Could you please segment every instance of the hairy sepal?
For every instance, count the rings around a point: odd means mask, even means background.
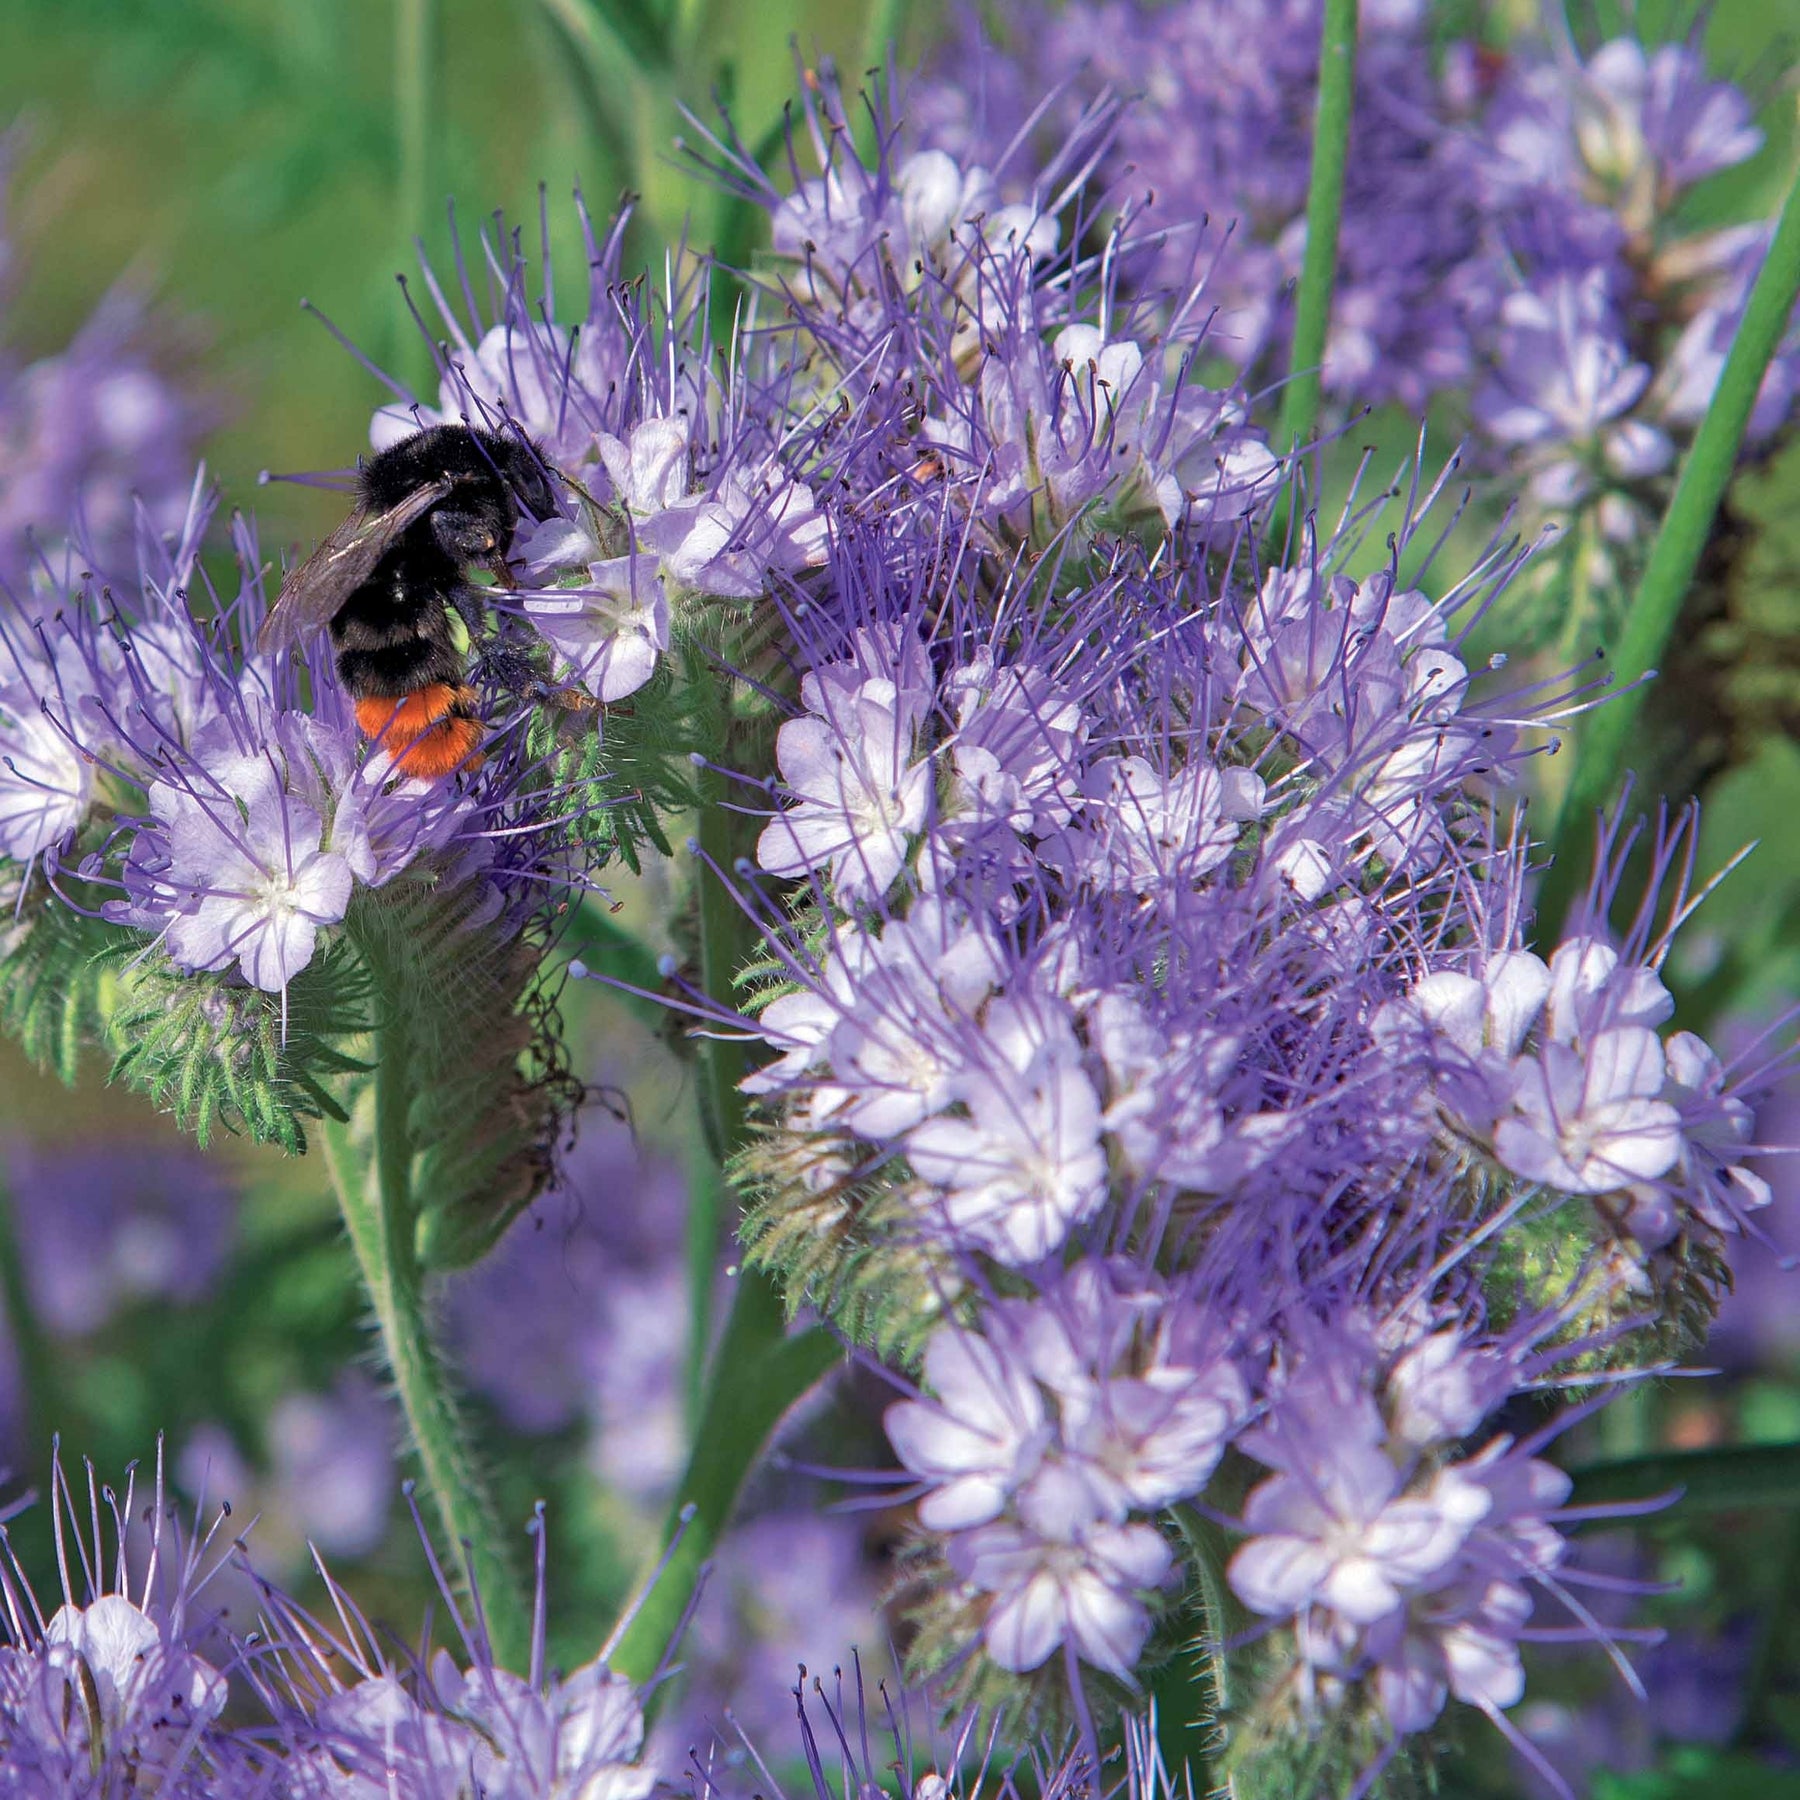
[[[183,972],[140,934],[56,903],[27,910],[8,934],[0,960],[0,1020],[37,1065],[72,1084],[85,1047],[111,1055],[108,1077],[145,1093],[204,1146],[221,1130],[303,1153],[306,1120],[343,1115],[332,1089],[362,1066],[344,1045],[366,1022],[367,987],[353,958],[331,944],[290,984],[285,996],[263,993],[230,974]]]
[[[481,878],[457,881],[420,866],[385,887],[356,895],[344,928],[373,989],[366,1060],[399,1053],[405,1057],[417,1256],[424,1270],[458,1269],[479,1260],[548,1180],[559,1136],[572,1116],[581,1088],[568,1073],[552,996],[540,973],[541,943],[504,920],[489,921],[489,888]],[[368,1108],[352,1107],[352,1131],[360,1133]]]

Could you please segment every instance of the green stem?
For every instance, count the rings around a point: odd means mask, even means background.
[[[1759,1727],[1775,1724],[1763,1715],[1770,1710],[1769,1701],[1787,1667],[1788,1640],[1800,1595],[1800,1509],[1796,1509],[1784,1523],[1775,1569],[1763,1588],[1769,1597],[1758,1621],[1757,1634],[1745,1683],[1739,1726],[1732,1740],[1733,1748],[1748,1749],[1755,1743]]]
[[[1714,394],[1684,462],[1610,663],[1620,687],[1640,682],[1662,659],[1730,480],[1761,383],[1800,294],[1800,180],[1791,186],[1766,260],[1755,283]],[[1552,861],[1537,902],[1537,941],[1553,943],[1576,894],[1586,882],[1596,840],[1596,812],[1611,799],[1645,695],[1640,684],[1610,700],[1584,723],[1573,776],[1550,838]]]
[[[614,1648],[610,1665],[637,1683],[649,1679],[663,1661],[746,1480],[786,1411],[842,1357],[837,1341],[818,1327],[789,1337],[781,1299],[773,1282],[759,1271],[740,1269],[732,1308],[710,1367],[689,1459],[661,1540],[669,1554]],[[707,769],[701,778],[696,879],[702,981],[708,997],[728,1008],[737,1005],[736,977],[753,943],[752,925],[715,869],[728,874],[735,865],[737,816],[725,806],[725,780]],[[738,1086],[747,1068],[746,1044],[732,1037],[709,1037],[702,1044],[702,1087],[709,1143],[719,1168],[722,1188],[733,1157],[746,1141],[746,1101]],[[727,679],[698,657],[689,672],[714,762],[729,766],[758,760],[734,735],[733,700]],[[702,1330],[710,1334],[710,1295],[717,1236],[710,1236],[705,1259],[697,1235],[690,1237],[690,1270],[696,1282],[692,1351],[703,1354]]]
[[[1573,1503],[1585,1505],[1646,1500],[1678,1490],[1683,1512],[1800,1507],[1800,1443],[1660,1453],[1607,1461],[1574,1470]]]
[[[698,1146],[689,1159],[685,1232],[686,1271],[689,1297],[689,1331],[684,1383],[684,1417],[691,1442],[698,1440],[706,1402],[706,1376],[712,1337],[714,1288],[718,1266],[724,1180],[718,1166]]]
[[[724,1006],[736,1007],[736,977],[747,949],[748,921],[724,881],[711,873],[714,867],[729,875],[734,859],[732,828],[735,816],[723,805],[723,778],[707,770],[703,775],[697,837],[701,855],[709,865],[697,869],[702,984],[707,995]],[[710,1037],[703,1044],[703,1064],[710,1129],[714,1135],[714,1151],[723,1166],[743,1142],[746,1116],[745,1100],[738,1086],[747,1070],[744,1042],[734,1038]]]
[[[71,1422],[63,1417],[56,1392],[54,1351],[32,1304],[18,1229],[16,1204],[10,1191],[0,1187],[0,1294],[18,1361],[20,1386],[19,1439],[32,1459],[37,1455],[37,1432],[50,1429],[68,1430]]]
[[[403,1015],[397,1015],[374,1034],[374,1140],[371,1154],[354,1141],[350,1126],[326,1119],[322,1126],[328,1166],[411,1438],[427,1499],[450,1549],[449,1564],[480,1597],[495,1661],[505,1668],[524,1670],[530,1642],[530,1610],[514,1559],[509,1554],[432,1332],[416,1250],[411,1171],[414,1148],[408,1124],[410,1049]]]
[[[740,1273],[737,1295],[712,1368],[710,1387],[693,1448],[663,1540],[665,1546],[680,1538],[615,1647],[609,1665],[635,1683],[647,1681],[663,1662],[695,1590],[704,1565],[715,1550],[746,1478],[786,1411],[842,1357],[838,1343],[820,1327],[786,1337],[781,1302],[772,1281],[748,1268]]]
[[[399,235],[402,244],[421,232],[425,221],[431,161],[431,124],[433,113],[434,0],[395,0],[395,107],[399,152],[397,191]]]
[[[1279,431],[1281,443],[1291,451],[1312,438],[1321,394],[1321,371],[1336,267],[1353,93],[1358,11],[1357,0],[1326,0],[1321,41],[1319,84],[1306,215],[1306,242],[1297,293],[1289,380],[1284,391]]]
[[[1618,1395],[1600,1412],[1597,1422],[1598,1436],[1607,1461],[1620,1462],[1649,1455],[1657,1439],[1656,1423],[1658,1400],[1656,1390],[1648,1384],[1637,1384]]]
[[[1228,1662],[1224,1646],[1234,1629],[1233,1602],[1221,1574],[1230,1551],[1220,1528],[1190,1508],[1178,1508],[1173,1517],[1186,1549],[1194,1586],[1188,1615],[1195,1618],[1198,1634],[1173,1656],[1154,1682],[1158,1747],[1177,1794],[1205,1795],[1231,1791],[1230,1776],[1215,1780],[1214,1758],[1221,1739],[1221,1719],[1231,1702]]]

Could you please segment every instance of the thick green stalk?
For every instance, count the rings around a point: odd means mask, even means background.
[[[703,776],[697,837],[700,854],[708,865],[697,869],[702,984],[708,996],[724,1006],[736,1008],[736,976],[748,949],[749,922],[724,882],[711,872],[714,867],[730,875],[734,859],[732,828],[735,817],[723,804],[723,779],[707,770]],[[746,1114],[745,1101],[738,1085],[746,1071],[745,1044],[733,1038],[713,1037],[704,1043],[703,1067],[711,1127],[717,1137],[716,1149],[722,1162],[742,1146]]]
[[[1219,1527],[1189,1508],[1178,1508],[1172,1516],[1186,1549],[1193,1587],[1182,1621],[1189,1638],[1157,1676],[1151,1689],[1156,1703],[1158,1747],[1177,1793],[1212,1794],[1220,1790],[1220,1773],[1213,1764],[1222,1736],[1222,1717],[1231,1704],[1228,1662],[1224,1646],[1234,1631],[1234,1604],[1222,1576],[1230,1550]]]
[[[1357,0],[1326,0],[1321,40],[1319,84],[1306,215],[1306,242],[1297,292],[1289,380],[1284,391],[1279,431],[1281,445],[1291,451],[1309,440],[1315,428],[1321,391],[1321,372],[1337,258],[1353,93],[1358,11]]]
[[[713,1554],[748,1475],[787,1410],[842,1357],[839,1345],[820,1327],[792,1336],[784,1335],[783,1308],[773,1283],[760,1272],[744,1269],[738,1277],[738,1290],[711,1372],[710,1385],[689,1460],[663,1542],[680,1541],[646,1593],[609,1659],[613,1668],[639,1684],[656,1672],[690,1603],[704,1564]]]
[[[1764,1603],[1742,1692],[1742,1710],[1732,1744],[1739,1749],[1752,1748],[1761,1730],[1775,1736],[1776,1714],[1781,1710],[1780,1691],[1794,1635],[1794,1618],[1800,1607],[1800,1507],[1788,1515],[1773,1569],[1762,1585]]]
[[[1790,189],[1766,260],[1755,283],[1714,394],[1681,470],[1610,663],[1615,682],[1625,688],[1652,672],[1663,657],[1731,477],[1761,383],[1800,294],[1800,180]],[[1645,694],[1639,685],[1613,699],[1589,717],[1580,733],[1574,772],[1550,838],[1552,861],[1538,898],[1538,942],[1553,943],[1576,893],[1586,881],[1596,840],[1596,812],[1612,798]]]
[[[331,1175],[411,1439],[429,1510],[434,1513],[451,1552],[449,1563],[478,1591],[495,1658],[502,1667],[524,1670],[530,1646],[530,1608],[469,1441],[444,1361],[435,1344],[416,1250],[411,1171],[414,1149],[408,1124],[410,1048],[402,1004],[375,1034],[372,1075],[374,1111],[372,1147],[358,1144],[349,1126],[326,1119],[322,1127]]]

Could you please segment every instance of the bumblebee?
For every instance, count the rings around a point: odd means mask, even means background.
[[[519,438],[459,425],[440,425],[421,430],[377,454],[361,467],[359,506],[287,577],[258,637],[258,649],[267,653],[294,646],[328,625],[340,679],[352,699],[359,730],[390,752],[399,773],[429,779],[479,767],[482,727],[450,616],[453,610],[475,634],[484,621],[480,591],[466,576],[470,565],[485,566],[503,585],[513,585],[506,561],[523,515],[543,521],[557,510],[544,464],[533,447]]]

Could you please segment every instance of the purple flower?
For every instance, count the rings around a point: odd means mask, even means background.
[[[37,697],[21,684],[10,689],[0,687],[0,855],[21,863],[33,862],[41,853],[65,845],[87,816],[94,785],[94,766],[39,707]]]
[[[1045,1482],[1021,1508],[1024,1523],[987,1525],[951,1540],[951,1568],[976,1591],[994,1596],[983,1632],[986,1649],[1000,1668],[1021,1672],[1037,1668],[1065,1641],[1082,1660],[1119,1678],[1128,1678],[1149,1632],[1149,1613],[1137,1595],[1160,1585],[1173,1567],[1172,1553],[1157,1531],[1149,1525],[1114,1526],[1080,1509],[1063,1507],[1054,1482]]]
[[[1627,543],[1645,528],[1630,491],[1663,476],[1710,401],[1767,226],[1691,233],[1679,219],[1678,202],[1688,186],[1755,153],[1761,142],[1747,97],[1732,84],[1710,81],[1697,43],[1647,47],[1623,37],[1604,44],[1582,63],[1568,46],[1515,52],[1478,132],[1482,150],[1473,165],[1490,209],[1489,240],[1467,266],[1467,306],[1496,376],[1476,397],[1477,420],[1505,449],[1520,451],[1535,499],[1551,510],[1595,503],[1604,536]],[[1752,426],[1759,435],[1774,429],[1790,407],[1794,386],[1789,345],[1770,368]],[[1616,578],[1609,560],[1595,563],[1604,584]],[[1497,314],[1482,295],[1506,293]]]
[[[264,1641],[248,1672],[271,1725],[256,1734],[279,1745],[282,1792],[303,1796],[349,1795],[358,1800],[428,1800],[465,1791],[507,1800],[555,1800],[575,1793],[601,1800],[646,1800],[656,1780],[643,1759],[644,1724],[640,1698],[629,1683],[596,1659],[564,1675],[546,1670],[543,1663],[545,1558],[540,1548],[532,1657],[525,1676],[497,1667],[478,1612],[470,1620],[432,1565],[464,1653],[461,1659],[447,1649],[392,1655],[321,1563],[320,1572],[334,1606],[335,1630],[264,1581]]]
[[[1303,1329],[1298,1342],[1310,1350],[1278,1384],[1267,1419],[1240,1439],[1242,1448],[1278,1471],[1251,1491],[1242,1514],[1249,1540],[1234,1555],[1227,1574],[1237,1595],[1257,1614],[1294,1621],[1298,1654],[1311,1677],[1329,1687],[1365,1682],[1395,1737],[1430,1727],[1451,1695],[1499,1721],[1525,1692],[1519,1647],[1546,1592],[1596,1635],[1602,1630],[1568,1592],[1581,1577],[1563,1569],[1568,1548],[1555,1523],[1571,1489],[1569,1476],[1503,1435],[1469,1453],[1456,1452],[1518,1375],[1461,1332],[1438,1332],[1417,1342],[1389,1366],[1385,1395],[1370,1338],[1341,1326]]]
[[[1079,102],[1111,93],[1132,96],[1093,155],[1095,196],[1132,218],[1143,262],[1178,292],[1202,273],[1206,307],[1217,310],[1207,348],[1244,368],[1260,366],[1287,333],[1285,294],[1300,265],[1319,30],[1318,7],[1305,0],[1273,8],[1195,3],[1166,8],[1085,3],[1017,21],[1006,52],[981,56],[989,88],[1051,96],[1030,115],[1020,104],[990,110],[983,130],[972,131],[959,59],[907,96],[908,111],[944,147],[1016,172],[1019,142],[1046,147],[1074,126]],[[1333,394],[1419,407],[1432,392],[1461,380],[1470,358],[1454,292],[1459,266],[1475,246],[1475,212],[1469,160],[1438,99],[1427,44],[1416,16],[1365,19],[1337,283],[1323,373]]]
[[[772,1678],[774,1671],[827,1670],[860,1644],[859,1667],[868,1668],[885,1629],[881,1613],[882,1566],[872,1553],[859,1515],[823,1512],[805,1503],[769,1512],[734,1526],[720,1545],[714,1572],[681,1649],[691,1689],[678,1715],[658,1726],[655,1737],[670,1750],[662,1766],[669,1768],[692,1753],[697,1726],[728,1721],[733,1738],[753,1737],[785,1729],[794,1719],[792,1682]]]
[[[270,993],[281,992],[313,958],[320,931],[343,920],[355,882],[377,887],[400,871],[425,844],[453,832],[462,804],[437,784],[409,781],[415,811],[408,830],[381,789],[384,761],[363,774],[353,733],[302,713],[265,714],[218,721],[198,734],[185,765],[149,787],[150,818],[133,839],[123,874],[128,898],[112,910],[120,921],[157,930],[173,962],[189,970],[219,970],[236,963],[248,983]]]
[[[147,1788],[181,1798],[219,1792],[235,1761],[221,1720],[228,1698],[228,1677],[201,1649],[216,1622],[200,1604],[214,1530],[185,1536],[164,1503],[160,1454],[154,1489],[140,1518],[134,1467],[119,1493],[102,1488],[90,1465],[82,1505],[56,1459],[53,1497],[59,1550],[74,1539],[74,1554],[58,1556],[64,1582],[61,1604],[47,1608],[34,1593],[9,1541],[0,1546],[10,1603],[0,1635],[0,1710],[8,1724],[0,1767],[18,1791],[100,1797]],[[102,1521],[109,1516],[116,1541],[109,1553]],[[77,1568],[87,1584],[77,1590],[68,1584]]]
[[[1624,417],[1643,395],[1652,377],[1650,366],[1631,359],[1610,293],[1607,270],[1596,267],[1578,276],[1560,274],[1538,288],[1511,293],[1502,305],[1496,381],[1476,395],[1476,418],[1496,441],[1530,453],[1532,494],[1549,506],[1569,507],[1585,498],[1596,478],[1636,481],[1665,471],[1675,454],[1666,434],[1648,422]]]
[[[1731,83],[1709,81],[1701,53],[1695,45],[1664,44],[1649,52],[1637,40],[1622,38],[1607,42],[1586,62],[1584,83],[1575,93],[1574,136],[1592,176],[1612,189],[1628,190],[1647,180],[1654,182],[1654,202],[1665,210],[1683,188],[1752,157],[1764,141],[1745,95]]]
[[[1094,1214],[1105,1197],[1106,1163],[1100,1139],[1102,1102],[1086,1072],[1066,1007],[1052,1000],[1032,1006],[999,999],[988,1009],[985,1040],[994,1047],[980,1065],[966,1069],[951,1091],[966,1109],[966,1118],[940,1115],[917,1125],[906,1137],[907,1157],[921,1178],[939,1185],[944,1226],[956,1240],[979,1246],[1010,1263],[1031,1263],[1058,1249],[1071,1227]]]
[[[201,1426],[182,1447],[175,1468],[182,1487],[198,1497],[229,1502],[235,1512],[255,1517],[258,1562],[295,1569],[317,1554],[365,1557],[384,1537],[391,1509],[396,1448],[391,1407],[366,1376],[352,1371],[325,1393],[294,1391],[282,1395],[271,1408],[261,1431],[268,1475],[261,1479],[246,1465],[229,1433],[220,1426]]]
[[[188,1150],[126,1140],[115,1145],[6,1146],[4,1165],[32,1302],[46,1327],[59,1334],[81,1335],[100,1330],[117,1311],[135,1303],[193,1303],[206,1292],[220,1271],[233,1232],[235,1213],[231,1192],[214,1166]]]
[[[915,650],[900,644],[896,651],[870,637],[859,665],[807,675],[801,691],[807,715],[784,724],[777,739],[777,763],[794,802],[764,830],[757,849],[759,866],[772,875],[793,875],[826,866],[845,895],[879,897],[892,883],[904,860],[909,836],[924,824],[930,791],[930,762],[915,758],[913,738],[923,697],[910,678]],[[892,662],[893,673],[878,673]]]
[[[534,289],[534,271],[517,235],[485,234],[482,248],[497,276],[484,312],[457,246],[455,280],[442,283],[428,265],[423,275],[443,329],[427,337],[440,374],[436,402],[429,405],[395,382],[396,399],[375,414],[370,437],[379,449],[426,425],[467,420],[521,432],[541,453],[558,509],[516,546],[525,586],[517,610],[548,644],[557,676],[610,704],[642,689],[688,616],[709,634],[705,611],[721,599],[750,600],[829,559],[829,529],[788,445],[811,438],[789,415],[793,377],[759,354],[723,368],[710,335],[707,281],[684,274],[651,297],[621,269],[625,213],[601,239],[578,200],[588,265],[584,315],[571,325],[552,319]],[[551,290],[548,240],[538,257],[542,293]]]
[[[1143,1592],[1160,1586],[1173,1564],[1169,1549],[1153,1526],[1132,1520],[1200,1492],[1248,1407],[1248,1389],[1202,1309],[1121,1261],[1084,1263],[1032,1301],[1001,1301],[987,1310],[980,1334],[945,1327],[927,1345],[924,1373],[929,1395],[888,1408],[887,1433],[904,1466],[923,1483],[920,1523],[946,1534],[949,1565],[973,1594],[992,1597],[983,1610],[982,1641],[1001,1668],[1033,1670],[1065,1641],[1082,1661],[1126,1677],[1150,1629]]]
[[[1629,1026],[1599,1033],[1581,1053],[1559,1042],[1545,1045],[1538,1059],[1521,1059],[1513,1099],[1515,1116],[1501,1120],[1495,1130],[1495,1151],[1507,1168],[1528,1179],[1571,1193],[1606,1193],[1636,1180],[1650,1180],[1667,1172],[1680,1153],[1679,1116],[1658,1098],[1666,1076],[1663,1052],[1654,1032]]]

